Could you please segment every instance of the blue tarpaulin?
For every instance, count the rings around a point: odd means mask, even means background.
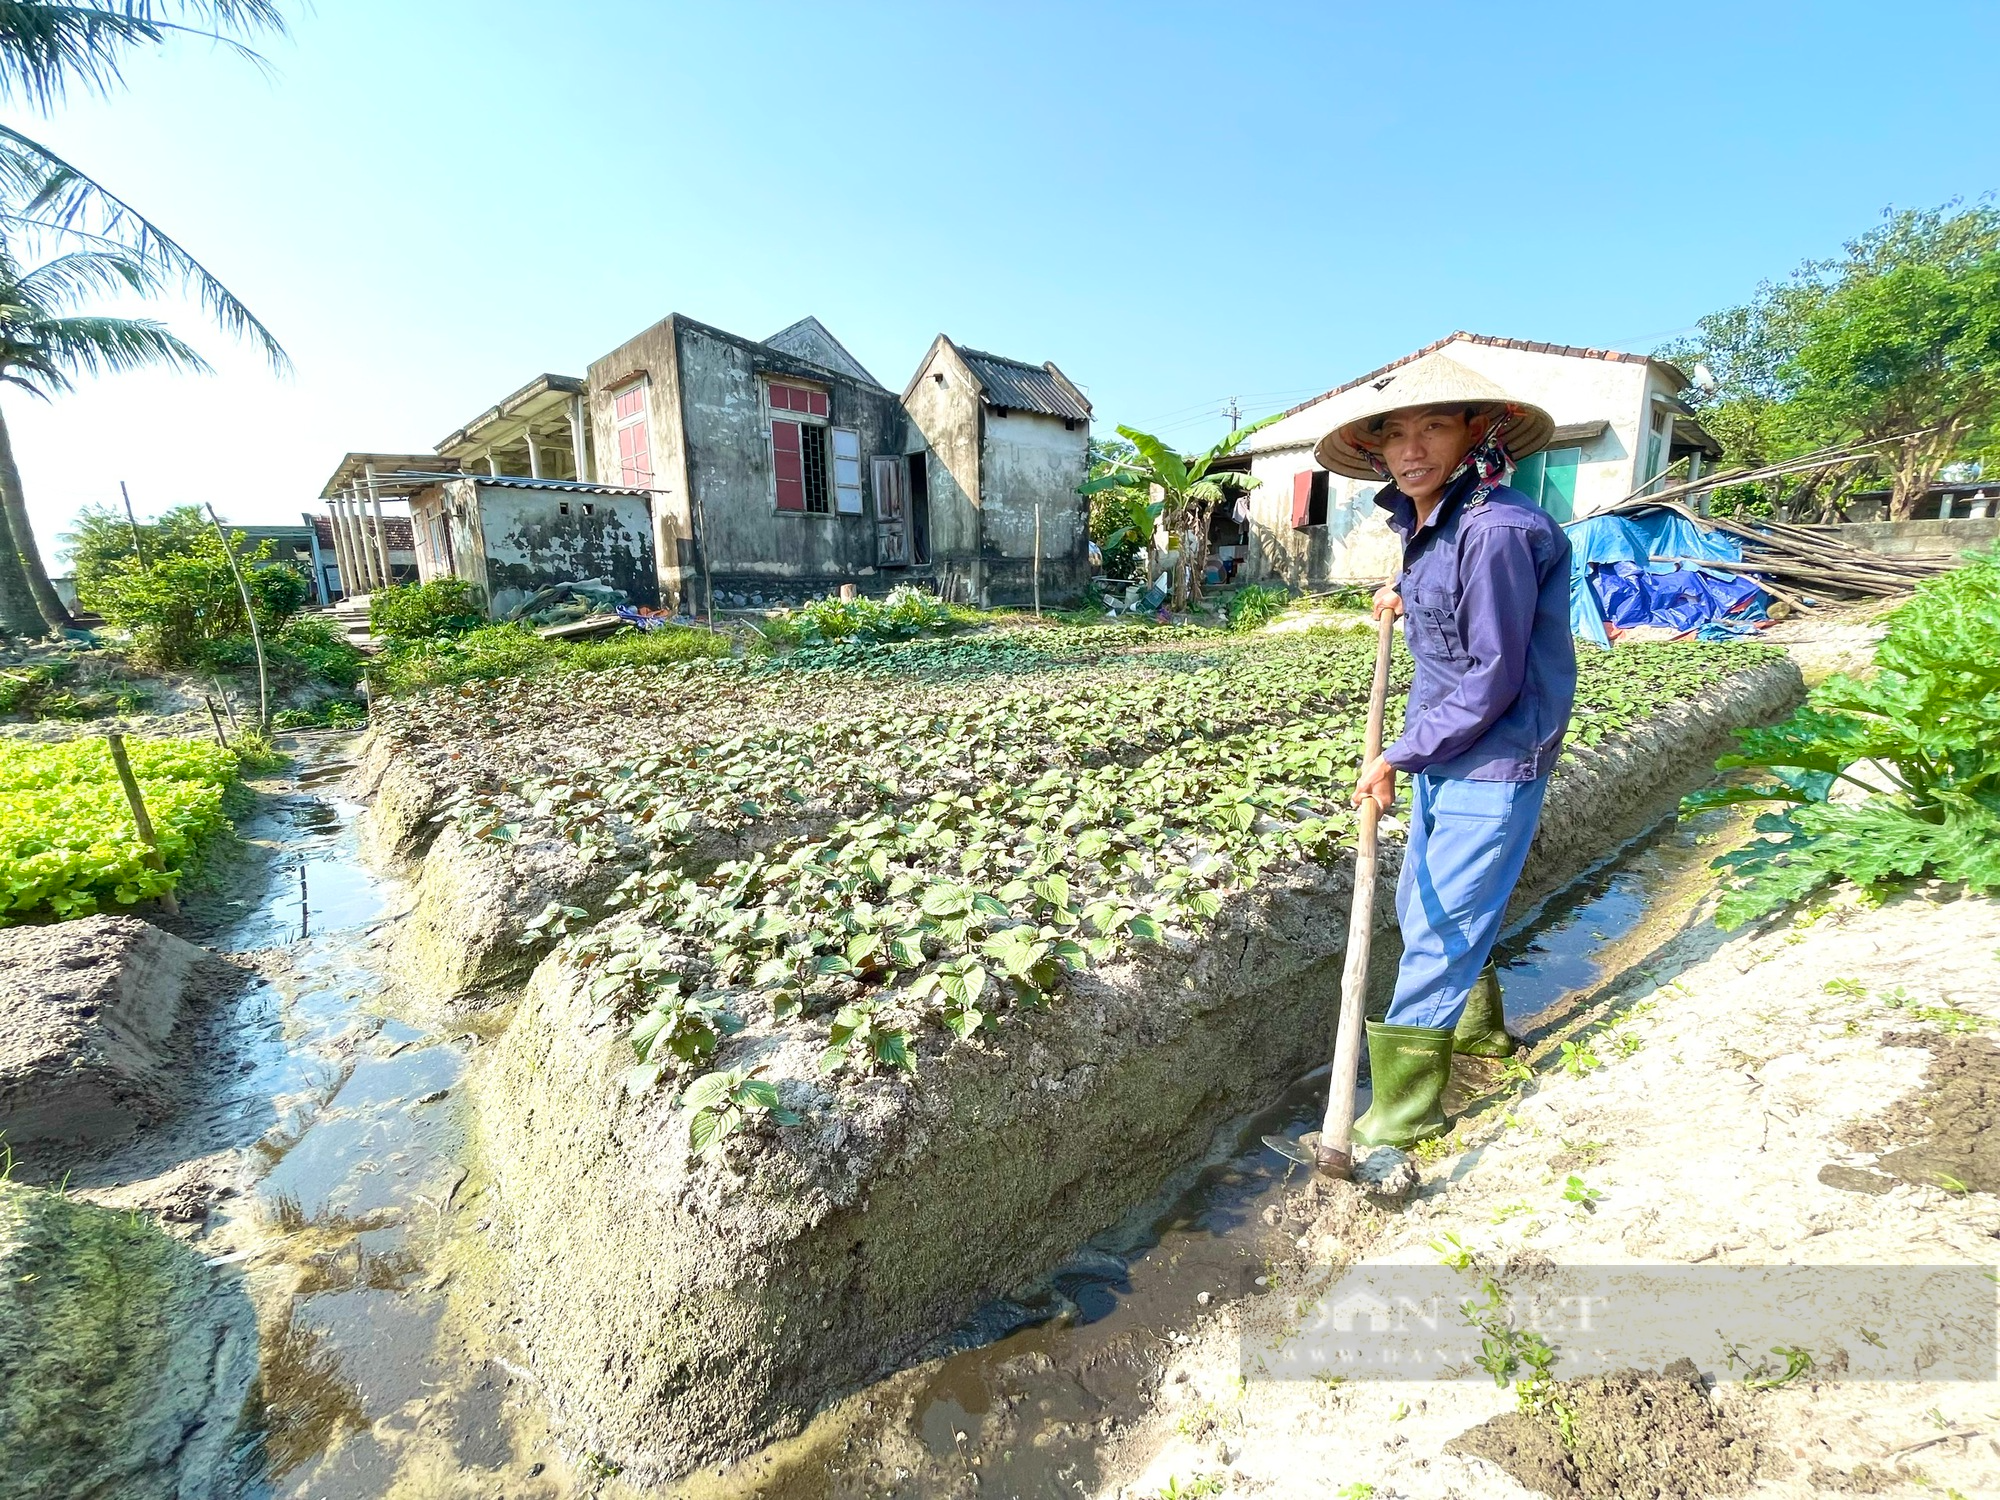
[[[1706,530],[1672,508],[1653,506],[1592,515],[1564,527],[1572,546],[1571,612],[1574,635],[1608,647],[1607,623],[1622,629],[1642,625],[1664,626],[1677,632],[1699,631],[1715,622],[1739,623],[1764,618],[1765,595],[1755,581],[1728,571],[1701,568],[1692,558],[1740,563],[1743,554],[1735,539],[1719,531]]]

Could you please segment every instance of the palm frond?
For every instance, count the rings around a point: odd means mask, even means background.
[[[8,357],[21,347],[33,348],[45,368],[55,371],[66,386],[69,371],[95,375],[123,373],[160,366],[195,373],[213,373],[201,354],[158,321],[94,316],[50,318],[0,331],[9,348],[0,348],[0,361],[20,363]]]
[[[46,112],[74,86],[101,97],[123,84],[122,58],[137,46],[159,46],[176,34],[209,40],[262,68],[267,62],[242,39],[260,33],[285,34],[287,22],[275,0],[121,0],[100,4],[51,3],[47,0],[0,0],[0,98],[21,98],[38,111]]]
[[[143,295],[161,290],[157,276],[144,263],[127,254],[112,250],[92,250],[67,253],[12,279],[17,297],[53,313],[72,307],[91,295],[131,292]]]
[[[218,279],[178,243],[117,196],[43,146],[10,127],[0,123],[0,226],[11,224],[58,238],[122,248],[151,274],[194,290],[202,307],[224,332],[259,345],[275,373],[288,373],[292,362],[268,328]]]

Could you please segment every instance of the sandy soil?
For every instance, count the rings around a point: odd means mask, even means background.
[[[1699,913],[1658,953],[1599,988],[1570,1038],[1601,1061],[1573,1075],[1544,1053],[1531,1081],[1467,1121],[1407,1204],[1381,1206],[1346,1186],[1289,1200],[1299,1258],[1271,1266],[1259,1293],[1223,1307],[1172,1355],[1155,1415],[1122,1445],[1123,1475],[1105,1497],[1201,1494],[1388,1496],[1933,1494],[1943,1500],[2000,1494],[2000,1399],[1993,1345],[2000,1206],[1992,1195],[2000,1053],[1987,1038],[2000,1015],[2000,903],[1927,887],[1875,909],[1849,898],[1762,928],[1721,935]],[[1591,1287],[1640,1316],[1612,1335],[1553,1318],[1553,1396],[1573,1427],[1566,1453],[1552,1416],[1518,1416],[1518,1396],[1451,1350],[1425,1378],[1372,1379],[1356,1365],[1313,1361],[1364,1342],[1339,1334],[1358,1284],[1405,1289],[1442,1277],[1459,1303],[1491,1280],[1512,1298]],[[1598,1378],[1620,1361],[1648,1375]]]

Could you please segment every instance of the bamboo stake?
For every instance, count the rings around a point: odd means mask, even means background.
[[[211,503],[207,508],[238,587],[249,625],[258,671],[260,706],[259,733],[267,735],[270,727],[268,681],[266,660],[250,592],[227,536]]]
[[[120,480],[120,489],[133,539],[136,559],[139,567],[143,569],[148,566],[143,544],[142,534],[133,509],[126,483]]]
[[[1333,1178],[1348,1179],[1352,1169],[1352,1130],[1358,1064],[1366,1014],[1366,987],[1373,927],[1378,860],[1378,824],[1382,809],[1371,796],[1359,808],[1354,882],[1335,1051],[1329,1083],[1329,1095],[1315,1156],[1316,1169]],[[1377,653],[1367,719],[1363,765],[1371,764],[1381,751],[1394,626],[1392,617],[1385,610],[1378,620]]]
[[[155,830],[144,803],[140,788],[131,767],[122,734],[114,731],[105,736],[111,759],[131,808],[139,837],[147,847],[146,863],[151,869],[164,874],[166,870],[164,859],[160,852]],[[171,916],[179,915],[179,906],[172,889],[162,890],[159,899],[163,912]]]
[[[226,750],[230,747],[222,725],[222,718],[213,698],[204,694],[204,700],[213,725],[218,744]]]
[[[1032,570],[1033,604],[1034,613],[1039,618],[1041,614],[1040,577],[1042,554],[1042,507],[1037,499],[1034,512],[1034,552]]]
[[[238,730],[239,726],[227,693],[218,676],[212,680],[218,698],[228,719],[232,730]]]

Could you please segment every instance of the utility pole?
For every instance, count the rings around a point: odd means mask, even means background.
[[[1228,400],[1223,409],[1223,414],[1230,418],[1230,429],[1233,433],[1239,428],[1241,413],[1239,398],[1232,396]]]

